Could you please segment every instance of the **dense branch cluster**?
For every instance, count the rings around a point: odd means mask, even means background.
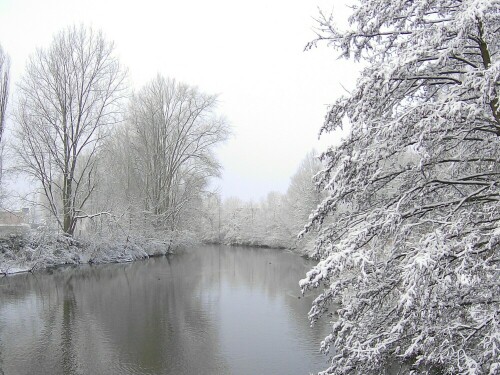
[[[97,156],[104,139],[109,133],[110,126],[119,120],[119,104],[124,88],[125,73],[113,53],[114,49],[113,44],[106,41],[101,33],[83,28],[72,27],[59,33],[54,39],[49,49],[39,49],[29,60],[26,72],[18,86],[19,98],[16,115],[18,139],[17,149],[21,168],[41,184],[44,197],[44,205],[57,221],[60,228],[66,233],[72,235],[75,229],[78,216],[95,188],[95,180]]]
[[[158,77],[138,93],[131,102],[130,121],[133,133],[133,143],[139,166],[141,180],[144,181],[145,210],[153,214],[159,225],[169,224],[173,230],[185,204],[191,200],[191,194],[195,194],[204,188],[208,178],[219,174],[220,167],[213,154],[213,147],[228,138],[228,130],[226,121],[215,114],[216,96],[203,94],[193,87],[164,78]]]
[[[309,316],[314,322],[339,302],[338,317],[322,347],[331,353],[332,361],[325,374],[382,373],[392,365],[412,373],[493,374],[500,370],[499,284],[500,236],[500,115],[499,107],[500,69],[499,50],[500,2],[495,0],[392,1],[362,0],[350,19],[353,31],[341,32],[325,16],[321,20],[318,41],[325,40],[347,57],[367,60],[368,64],[350,97],[341,97],[330,109],[321,131],[332,132],[348,120],[353,129],[339,147],[329,149],[321,156],[326,164],[316,183],[330,193],[314,213],[307,230],[319,230],[315,251],[322,261],[300,282],[303,290],[323,286],[324,290],[314,303]],[[331,225],[323,220],[332,216]]]
[[[200,201],[207,190],[210,178],[220,175],[220,167],[214,154],[214,148],[229,137],[229,127],[226,120],[216,113],[217,97],[200,92],[197,88],[159,76],[131,96],[128,109],[126,122],[107,143],[104,154],[108,168],[101,175],[102,186],[99,193],[91,204],[96,207],[104,207],[122,217],[118,221],[124,228],[140,230],[172,231],[195,227],[195,217],[200,215]]]
[[[142,232],[175,231],[191,218],[211,177],[218,176],[220,169],[213,151],[214,147],[229,137],[229,127],[225,119],[216,113],[217,97],[202,93],[196,88],[159,76],[130,96],[125,84],[126,73],[115,54],[113,42],[107,42],[101,33],[82,26],[67,28],[56,35],[48,48],[40,49],[29,59],[26,70],[18,86],[15,117],[17,136],[16,147],[19,170],[27,174],[41,186],[37,204],[44,207],[41,220],[48,227],[72,236],[79,222],[83,232],[121,229],[122,236],[125,229]],[[6,68],[3,64],[0,73]]]

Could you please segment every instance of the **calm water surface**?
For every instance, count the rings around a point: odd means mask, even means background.
[[[307,316],[313,297],[300,297],[298,281],[313,264],[294,254],[277,250],[204,246],[167,258],[156,258],[135,263],[61,268],[53,271],[0,278],[0,374],[235,374],[307,374],[326,368],[326,358],[318,352],[320,341],[326,334],[326,328],[310,328]]]

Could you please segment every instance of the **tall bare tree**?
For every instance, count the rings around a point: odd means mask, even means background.
[[[78,27],[73,26],[62,31],[55,36],[49,48],[39,50],[29,58],[26,71],[19,84],[19,98],[16,115],[16,121],[18,128],[18,140],[17,149],[23,170],[39,181],[49,210],[55,218],[60,228],[68,235],[72,235],[85,204],[95,190],[95,175],[98,152],[111,126],[120,120],[120,100],[123,96],[125,73],[114,53],[114,45],[104,39],[102,33],[82,26]]]
[[[220,168],[213,154],[213,149],[215,145],[227,139],[229,131],[226,121],[215,114],[217,100],[216,96],[203,94],[193,87],[159,76],[143,88],[132,98],[129,115],[130,125],[133,130],[133,143],[137,156],[141,178],[144,183],[143,200],[143,209],[153,215],[156,227],[174,229],[180,217],[180,213],[185,210],[205,185],[209,177],[217,175]]]
[[[10,70],[10,60],[8,55],[4,51],[0,44],[0,140],[1,142],[5,124],[5,120],[7,104],[9,92]]]

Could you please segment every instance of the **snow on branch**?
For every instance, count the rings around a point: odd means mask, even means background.
[[[318,38],[310,45],[325,41],[343,56],[366,59],[367,65],[350,95],[338,99],[330,108],[321,132],[333,132],[347,120],[352,125],[350,134],[339,147],[327,149],[321,157],[325,167],[316,177],[317,186],[328,194],[312,214],[305,231],[317,233],[315,253],[321,260],[300,283],[302,290],[321,288],[323,293],[315,300],[309,316],[313,322],[324,317],[329,310],[336,309],[339,318],[332,323],[332,333],[323,341],[322,350],[330,355],[332,365],[321,374],[384,374],[391,366],[402,373],[425,374],[495,374],[500,368],[499,294],[500,228],[500,130],[499,104],[500,74],[498,26],[500,22],[500,4],[499,0],[433,1],[405,1],[361,0],[350,19],[352,29],[342,33],[324,16],[319,18]]]

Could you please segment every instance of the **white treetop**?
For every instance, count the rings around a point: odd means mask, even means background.
[[[322,287],[323,291],[313,304],[309,318],[314,322],[339,304],[330,335],[325,338],[321,348],[331,356],[331,365],[323,374],[381,374],[394,367],[403,373],[496,374],[500,372],[499,283],[500,237],[500,118],[499,99],[500,63],[499,58],[500,0],[422,0],[412,1],[360,0],[350,19],[351,30],[341,33],[326,16],[321,18],[317,42],[323,40],[349,57],[368,62],[355,89],[349,96],[340,98],[329,110],[322,132],[334,131],[348,121],[352,131],[339,147],[329,149],[321,156],[327,167],[318,175],[317,184],[329,193],[315,211],[306,230],[318,230],[316,253],[321,260],[300,283],[303,290]]]

